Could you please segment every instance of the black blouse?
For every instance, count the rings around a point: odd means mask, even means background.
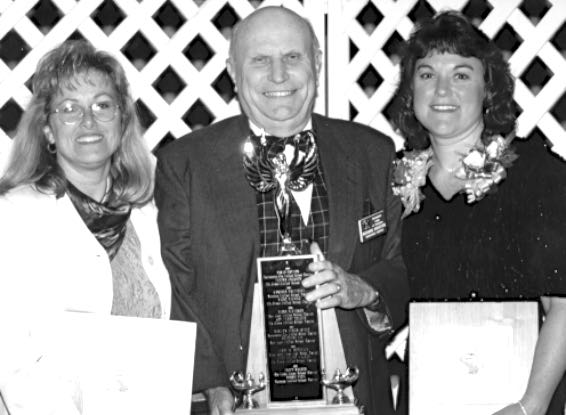
[[[566,295],[566,162],[550,152],[540,139],[516,140],[512,144],[519,157],[507,171],[507,178],[498,184],[496,192],[473,204],[466,204],[465,195],[457,195],[449,202],[444,201],[428,181],[423,190],[426,197],[421,204],[421,210],[405,219],[403,225],[403,254],[409,273],[412,298],[419,300],[535,299],[542,295]]]

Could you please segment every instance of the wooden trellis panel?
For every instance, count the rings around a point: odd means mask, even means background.
[[[133,96],[153,116],[144,134],[150,148],[156,148],[166,136],[177,138],[198,127],[187,122],[187,113],[197,104],[207,109],[213,122],[239,112],[238,104],[232,93],[225,96],[213,85],[225,71],[230,28],[219,28],[214,19],[228,7],[235,13],[235,20],[240,20],[259,6],[280,5],[293,9],[311,21],[320,40],[326,59],[322,72],[316,107],[317,112],[339,118],[355,120],[372,126],[394,137],[398,146],[402,147],[402,139],[393,132],[385,113],[396,86],[398,69],[396,56],[386,53],[386,46],[393,35],[407,40],[414,25],[411,15],[415,7],[425,5],[433,11],[448,7],[464,10],[473,0],[182,0],[0,0],[0,56],[3,39],[10,33],[18,35],[30,51],[18,62],[7,62],[0,58],[0,125],[2,125],[3,109],[9,102],[24,109],[32,94],[26,85],[34,72],[38,59],[55,46],[77,32],[96,46],[114,54],[124,66],[131,84]],[[517,78],[516,100],[523,110],[519,120],[519,135],[527,136],[537,127],[554,145],[555,150],[566,156],[566,114],[558,117],[551,111],[566,91],[566,52],[559,49],[550,41],[566,20],[566,0],[540,0],[549,6],[540,22],[534,22],[521,11],[522,0],[487,0],[490,10],[479,25],[492,39],[508,24],[522,40],[510,57],[512,72]],[[46,29],[35,24],[29,15],[41,2],[48,2],[57,8],[61,17],[53,27]],[[525,84],[521,77],[536,59],[553,74],[541,88]],[[110,2],[117,7],[123,18],[112,27],[100,26],[94,17],[101,6]],[[126,49],[133,39],[143,37],[152,53],[145,61],[128,56]],[[163,6],[171,6],[176,10],[182,23],[175,28],[159,25],[156,15]],[[207,60],[190,59],[186,49],[197,40],[206,44],[210,52]],[[157,85],[165,72],[174,73],[180,85],[174,93],[160,91]],[[357,17],[369,4],[383,16],[375,25],[364,26]],[[0,159],[7,154],[14,131],[0,130]],[[358,80],[370,67],[381,80],[377,86],[364,86]],[[351,44],[357,49],[351,58]]]

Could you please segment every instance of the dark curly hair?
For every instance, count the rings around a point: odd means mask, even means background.
[[[423,149],[429,146],[430,142],[427,131],[416,118],[413,106],[413,78],[417,59],[421,59],[434,52],[455,54],[466,57],[474,57],[480,60],[483,66],[486,95],[484,102],[484,129],[481,137],[485,144],[487,138],[495,134],[507,134],[514,129],[517,115],[515,104],[513,100],[514,80],[500,50],[489,38],[460,13],[455,11],[444,11],[432,18],[419,24],[403,48],[400,65],[400,79],[393,103],[393,123],[405,139],[407,149]]]

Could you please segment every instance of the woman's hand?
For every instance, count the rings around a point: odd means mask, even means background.
[[[523,405],[523,407],[518,403],[514,403],[507,406],[493,414],[494,415],[530,415],[526,410]]]

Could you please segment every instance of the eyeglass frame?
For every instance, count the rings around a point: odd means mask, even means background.
[[[80,108],[80,117],[75,121],[70,122],[68,121],[64,121],[59,115],[64,108],[63,105],[49,112],[49,114],[57,114],[61,122],[66,125],[74,125],[80,122],[82,122],[86,113],[86,109],[81,105],[74,103],[73,104]],[[100,120],[96,115],[92,107],[95,105],[99,105],[101,103],[93,102],[89,107],[93,118],[98,122],[108,122],[113,121],[118,113],[121,109],[121,106],[117,103],[111,103],[114,107],[112,118],[105,120]]]

